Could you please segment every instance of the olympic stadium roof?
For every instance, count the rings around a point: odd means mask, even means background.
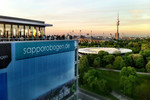
[[[86,54],[98,54],[99,51],[105,51],[109,53],[110,54],[115,54],[116,52],[120,52],[122,54],[128,53],[133,51],[130,49],[122,48],[118,48],[104,47],[96,47],[94,48],[81,48],[79,49],[79,53]]]

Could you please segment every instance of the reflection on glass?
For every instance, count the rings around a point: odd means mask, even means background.
[[[33,36],[36,37],[36,29],[34,29]]]
[[[19,31],[20,37],[24,37],[24,26],[23,25],[19,25]]]
[[[34,28],[35,27],[31,26],[30,37],[32,37],[33,36]]]
[[[25,26],[25,35],[28,39],[29,35],[29,26]]]
[[[41,35],[41,36],[45,35],[45,28],[44,27],[40,27]]]
[[[0,24],[0,37],[3,37],[4,33],[4,24]]]
[[[4,36],[8,38],[12,37],[11,36],[11,25],[10,24],[6,24],[5,27],[5,32]]]
[[[36,37],[39,37],[39,27],[36,27]]]
[[[18,26],[16,25],[11,26],[13,27],[13,31],[11,32],[13,32],[12,34],[15,38],[17,36],[18,32]]]
[[[43,26],[42,31],[43,29],[43,35],[45,35],[45,28]]]
[[[0,37],[7,38],[16,37],[17,38],[22,37],[27,38],[31,37],[30,38],[34,37],[35,38],[41,38],[44,34],[45,36],[45,27],[30,26],[18,25],[13,24],[11,27],[11,24],[0,24]]]

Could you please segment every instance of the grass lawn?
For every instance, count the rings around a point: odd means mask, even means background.
[[[140,99],[145,100],[150,100],[150,75],[144,75],[138,74],[139,83],[138,88],[137,87],[135,91],[137,91],[134,93],[135,95],[136,96],[132,98],[136,100],[142,100]],[[119,72],[107,71],[103,71],[104,78],[108,81],[108,84],[109,82],[112,89],[113,90],[117,92],[121,92],[120,90],[119,83],[120,85],[119,79],[120,81],[120,74]]]
[[[133,98],[135,100],[150,100],[150,75],[144,75],[138,74],[138,76],[139,84],[135,90],[134,97],[130,97]],[[106,71],[103,70],[103,74],[104,80],[105,78],[108,82],[112,89],[113,90],[119,93],[121,93],[120,86],[120,72]],[[81,88],[85,89],[92,92],[99,94],[98,91],[95,90],[95,91],[85,86],[84,87],[82,86]],[[112,100],[117,100],[117,98],[116,98],[111,95],[107,95],[107,97],[105,94],[105,97],[110,98]],[[102,95],[101,93],[100,95]]]
[[[110,99],[111,100],[119,100],[117,98],[110,94],[109,95],[105,95],[101,94],[96,90],[94,90],[86,86],[79,86],[79,87],[91,92],[95,93],[101,96],[103,96]]]
[[[103,71],[103,77],[109,82],[107,83],[111,83],[109,85],[111,86],[112,90],[114,90],[118,92],[120,92],[120,86],[119,88],[120,81],[119,83],[120,79],[120,73],[119,72],[107,71]]]
[[[139,80],[140,78],[141,83],[148,84],[150,85],[150,75],[144,75],[138,74]]]

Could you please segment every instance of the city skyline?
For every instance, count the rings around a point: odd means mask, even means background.
[[[116,21],[118,10],[119,12],[120,20],[121,22],[119,28],[119,33],[123,33],[127,36],[146,36],[150,35],[150,1],[146,0],[127,0],[125,1],[113,0],[63,0],[56,1],[50,0],[41,0],[43,1],[37,0],[21,0],[23,1],[16,0],[10,1],[12,0],[4,0],[6,1],[1,1],[2,5],[0,7],[0,15],[17,17],[33,19],[38,20],[43,20],[47,23],[51,23],[55,26],[48,28],[46,28],[46,33],[51,34],[61,34],[73,32],[71,31],[74,30],[73,34],[79,35],[80,30],[82,30],[82,34],[86,35],[86,33],[90,33],[92,29],[92,33],[96,35],[103,35],[104,32],[106,36],[107,35],[111,33],[114,35],[116,32]]]

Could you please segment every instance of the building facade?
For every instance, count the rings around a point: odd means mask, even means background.
[[[0,100],[68,100],[77,100],[78,96],[78,42],[73,40],[66,40],[61,41],[26,41],[0,42],[0,96]]]
[[[51,24],[45,24],[45,22],[43,21],[32,20],[28,19],[20,18],[12,17],[4,16],[0,16],[0,38],[14,38],[12,37],[19,38],[27,38],[25,39],[34,38],[41,38],[44,34],[45,36],[45,27],[50,26],[54,26]]]
[[[6,41],[0,42],[0,100],[77,100],[78,96],[78,41],[72,40],[63,40],[47,41],[49,40],[43,41],[38,41]],[[38,38],[45,34],[45,26],[53,26],[50,24],[46,24],[43,22],[39,21],[8,17],[0,16],[0,21],[1,39],[14,37],[17,38]]]

